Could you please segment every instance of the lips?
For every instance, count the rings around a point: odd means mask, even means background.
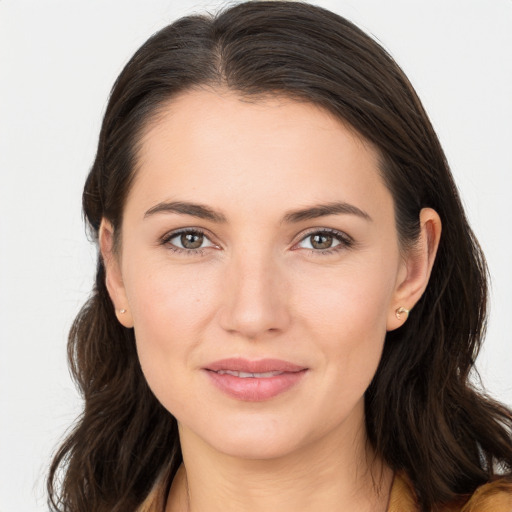
[[[282,360],[276,359],[263,359],[253,361],[241,358],[227,358],[211,363],[206,366],[206,370],[217,371],[231,371],[249,373],[286,372],[296,372],[306,369],[305,367]]]
[[[210,380],[218,389],[232,398],[244,401],[262,401],[270,399],[287,391],[299,383],[307,372],[308,368],[285,361],[276,359],[265,359],[254,361],[238,358],[230,358],[213,362],[204,368]]]
[[[285,373],[281,371],[262,372],[258,373],[243,372],[228,370],[218,370],[216,373],[220,375],[230,375],[235,376],[241,378],[267,378],[276,376]]]

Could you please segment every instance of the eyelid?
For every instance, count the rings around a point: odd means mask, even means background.
[[[164,234],[159,241],[160,245],[166,245],[170,249],[177,253],[185,253],[190,255],[194,254],[203,253],[205,249],[214,248],[218,249],[221,247],[211,239],[214,237],[206,230],[202,228],[192,226],[190,227],[185,227],[172,230]],[[194,249],[189,249],[177,246],[170,242],[172,239],[185,233],[200,234],[209,241],[211,245]]]
[[[344,232],[333,228],[318,227],[314,227],[304,231],[300,234],[297,241],[292,245],[291,250],[308,250],[311,254],[319,255],[333,253],[351,248],[355,245],[355,241],[351,236]],[[206,249],[210,248],[221,249],[221,245],[213,241],[214,237],[206,230],[199,227],[192,226],[174,229],[164,234],[160,239],[159,244],[166,245],[172,250],[177,253],[184,253],[189,255],[200,254],[202,255]],[[211,245],[194,249],[183,248],[170,243],[170,240],[184,233],[190,233],[201,234],[209,241]],[[302,242],[309,237],[316,234],[327,234],[334,237],[340,243],[332,247],[325,249],[315,249],[296,247]]]
[[[315,227],[316,228],[311,228],[300,234],[300,238],[292,245],[292,250],[300,250],[298,249],[308,250],[312,253],[319,254],[324,254],[350,248],[355,245],[355,241],[351,236],[344,232],[336,229],[331,228]],[[303,241],[314,234],[327,234],[337,239],[340,243],[333,247],[325,249],[313,249],[296,247]]]

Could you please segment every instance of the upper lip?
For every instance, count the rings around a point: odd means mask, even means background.
[[[249,360],[241,358],[227,358],[213,362],[204,367],[207,370],[214,371],[227,370],[249,373],[284,372],[298,372],[306,369],[306,367],[282,360],[276,359],[271,359]]]

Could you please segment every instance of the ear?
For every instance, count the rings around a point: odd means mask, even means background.
[[[103,217],[99,231],[99,246],[105,269],[105,281],[108,292],[114,306],[117,319],[123,326],[129,328],[133,327],[133,321],[126,294],[123,282],[119,257],[114,250],[114,229],[111,223]]]
[[[436,211],[430,208],[423,208],[420,213],[420,235],[415,245],[407,253],[399,270],[396,288],[388,315],[387,330],[391,331],[401,326],[407,319],[409,310],[411,310],[421,297],[427,287],[439,245],[442,227],[440,218]],[[400,307],[405,309],[400,311]]]

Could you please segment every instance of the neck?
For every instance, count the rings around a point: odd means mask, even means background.
[[[220,454],[197,438],[189,431],[182,429],[181,434],[184,463],[173,482],[165,512],[309,512],[313,511],[334,512],[357,510],[361,512],[386,512],[393,475],[392,471],[374,453],[367,445],[365,432],[361,432],[355,443],[353,437],[348,444],[341,439],[324,439],[301,448],[300,453],[292,453],[282,457],[265,460],[244,459]]]

